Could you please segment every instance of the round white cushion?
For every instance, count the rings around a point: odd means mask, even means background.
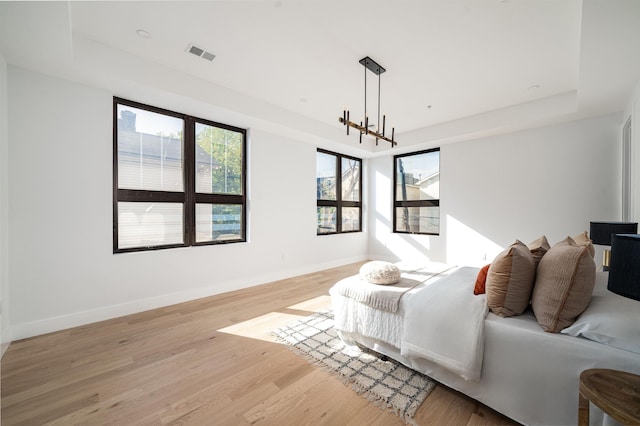
[[[398,267],[394,264],[384,261],[371,261],[361,266],[359,274],[362,279],[370,283],[375,284],[388,285],[398,283],[401,277],[401,273]]]

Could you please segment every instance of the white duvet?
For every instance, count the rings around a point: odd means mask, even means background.
[[[484,320],[488,312],[488,308],[485,295],[473,295],[473,289],[477,274],[477,268],[461,267],[453,270],[445,276],[428,283],[406,301],[403,331],[400,347],[403,356],[424,358],[435,362],[468,380],[480,380],[484,345]]]

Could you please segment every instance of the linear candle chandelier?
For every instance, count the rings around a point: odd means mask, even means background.
[[[393,148],[397,143],[394,139],[395,128],[392,127],[391,138],[385,136],[386,115],[382,116],[382,133],[379,128],[380,118],[380,74],[384,73],[386,70],[368,56],[358,62],[364,66],[364,85],[365,91],[364,102],[365,119],[358,124],[355,122],[350,121],[350,113],[348,109],[343,110],[343,116],[339,118],[339,122],[347,126],[347,135],[349,135],[349,128],[352,127],[359,131],[360,143],[362,143],[362,134],[374,136],[378,146],[378,140],[383,140],[390,143]],[[367,69],[378,76],[378,127],[371,130],[369,129],[374,125],[370,125],[367,113]]]

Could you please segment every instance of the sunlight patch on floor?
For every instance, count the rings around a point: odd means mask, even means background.
[[[273,312],[217,330],[220,332],[264,341],[277,342],[270,332],[282,326],[292,323],[312,314],[318,312],[328,309],[331,305],[331,300],[329,295],[322,295],[287,307],[286,310],[297,311],[297,313]]]
[[[288,309],[292,309],[304,311],[309,311],[311,315],[311,313],[318,312],[328,309],[331,305],[331,297],[328,295],[322,295],[317,297],[316,297],[288,307]]]
[[[276,312],[272,312],[267,314],[217,330],[220,332],[260,340],[272,342],[276,342],[275,337],[270,334],[271,331],[287,324],[292,323],[305,317],[304,315],[298,315]]]

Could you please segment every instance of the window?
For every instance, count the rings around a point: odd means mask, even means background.
[[[121,99],[114,97],[114,151],[113,242],[114,252],[123,252],[246,241],[246,130]]]
[[[361,231],[362,215],[361,195],[362,191],[361,174],[362,160],[360,159],[318,149],[317,157],[317,234],[320,235]]]
[[[414,153],[394,156],[394,232],[401,233],[439,235],[440,214],[439,207],[439,170],[440,148]]]

